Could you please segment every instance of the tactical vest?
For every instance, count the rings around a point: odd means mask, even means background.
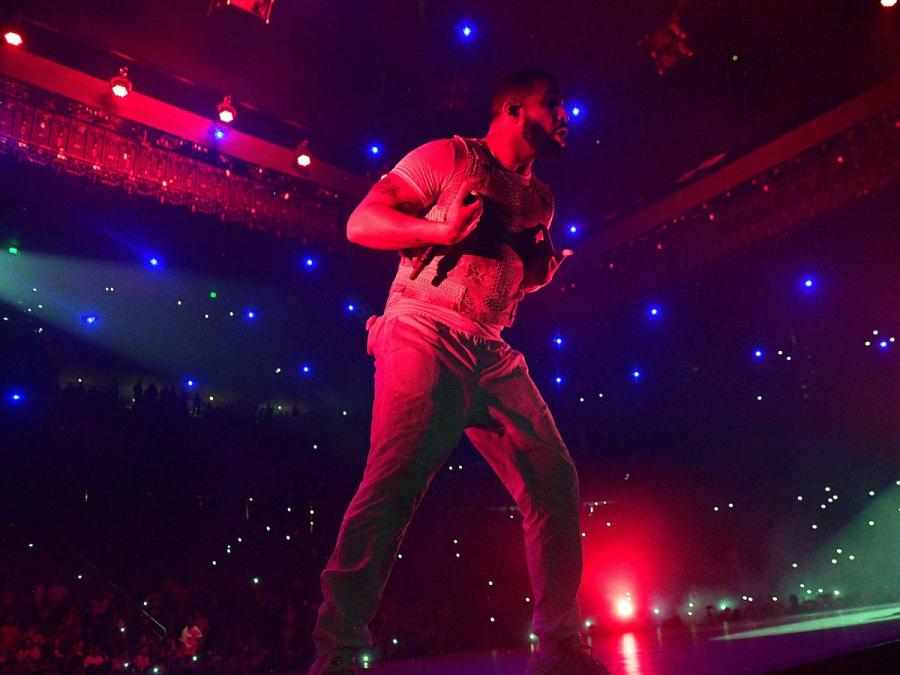
[[[513,324],[518,304],[524,295],[524,288],[537,283],[546,268],[546,263],[536,259],[535,238],[542,224],[549,225],[553,212],[552,196],[547,186],[533,175],[527,185],[521,176],[503,167],[481,140],[455,136],[465,149],[464,170],[457,170],[450,182],[422,217],[435,222],[444,222],[449,205],[458,198],[462,184],[473,177],[479,180],[484,210],[478,226],[466,239],[454,245],[434,247],[434,256],[415,279],[410,279],[416,257],[422,255],[428,247],[400,250],[401,259],[388,298],[388,306],[399,296],[413,298],[451,309],[473,320],[509,327]]]

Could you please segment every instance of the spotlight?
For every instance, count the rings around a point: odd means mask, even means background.
[[[623,599],[618,600],[616,607],[616,612],[621,619],[628,619],[632,617],[634,613],[634,609],[633,605],[629,599]]]
[[[636,380],[638,380],[641,376],[641,372],[638,370],[634,370],[632,373],[632,377]]]
[[[127,96],[132,90],[133,86],[128,77],[127,67],[121,67],[118,75],[113,77],[110,81],[110,85],[113,93],[116,97],[123,98]]]
[[[229,124],[235,120],[237,114],[236,110],[232,104],[232,98],[230,95],[226,95],[218,106],[217,110],[220,121],[224,123]]]
[[[296,154],[296,161],[299,166],[304,168],[310,166],[311,162],[311,156],[309,153],[309,143],[308,138],[299,143],[295,150]]]
[[[897,1],[898,0],[881,0],[881,5],[886,8],[890,8],[895,6]]]
[[[94,325],[96,322],[98,317],[94,314],[87,314],[82,317],[83,322],[88,325]]]
[[[813,287],[815,281],[811,278],[806,278],[803,283],[804,287],[808,289]]]
[[[459,27],[459,32],[461,39],[466,40],[472,39],[475,33],[475,27],[468,23],[462,23]]]
[[[762,350],[760,349],[756,349],[753,354],[756,359],[761,359],[764,355]]]
[[[380,146],[377,144],[373,144],[369,147],[369,151],[372,156],[376,156],[380,154],[381,150]]]
[[[582,108],[580,106],[576,105],[570,108],[570,116],[574,118],[580,116],[582,112]]]
[[[23,395],[21,393],[13,391],[9,396],[9,399],[14,403],[18,403],[23,399]]]
[[[152,257],[148,260],[150,265],[155,267],[159,265],[159,259],[156,257]]]
[[[658,318],[660,315],[661,311],[659,307],[657,306],[651,306],[648,310],[648,315],[653,318]]]
[[[4,32],[3,36],[5,43],[11,46],[17,47],[22,45],[24,41],[22,35],[19,31],[11,29]]]

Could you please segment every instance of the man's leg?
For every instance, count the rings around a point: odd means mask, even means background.
[[[480,384],[482,395],[477,407],[480,417],[466,432],[471,441],[501,479],[522,513],[527,562],[535,600],[533,628],[541,647],[549,649],[578,635],[581,620],[575,599],[581,580],[582,558],[579,518],[579,494],[577,472],[549,410],[531,378],[522,355],[506,346],[499,354],[499,360],[483,372]]]
[[[446,348],[445,340],[428,323],[402,317],[383,318],[373,350],[376,359],[375,390],[370,449],[362,481],[344,516],[334,551],[321,575],[322,600],[313,636],[317,653],[323,654],[338,648],[367,648],[372,640],[367,626],[375,615],[405,531],[428,486],[462,435],[465,409],[464,369]]]

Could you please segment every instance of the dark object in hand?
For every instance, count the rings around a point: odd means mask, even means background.
[[[431,245],[415,260],[412,271],[409,278],[412,280],[416,279],[424,268],[428,265],[437,253],[437,245]],[[462,204],[466,206],[470,205],[478,199],[478,195],[470,192],[463,197]]]

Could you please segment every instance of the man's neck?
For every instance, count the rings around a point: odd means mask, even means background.
[[[491,153],[505,168],[525,176],[530,175],[535,157],[534,150],[522,138],[512,136],[496,130],[489,130],[484,140]]]

